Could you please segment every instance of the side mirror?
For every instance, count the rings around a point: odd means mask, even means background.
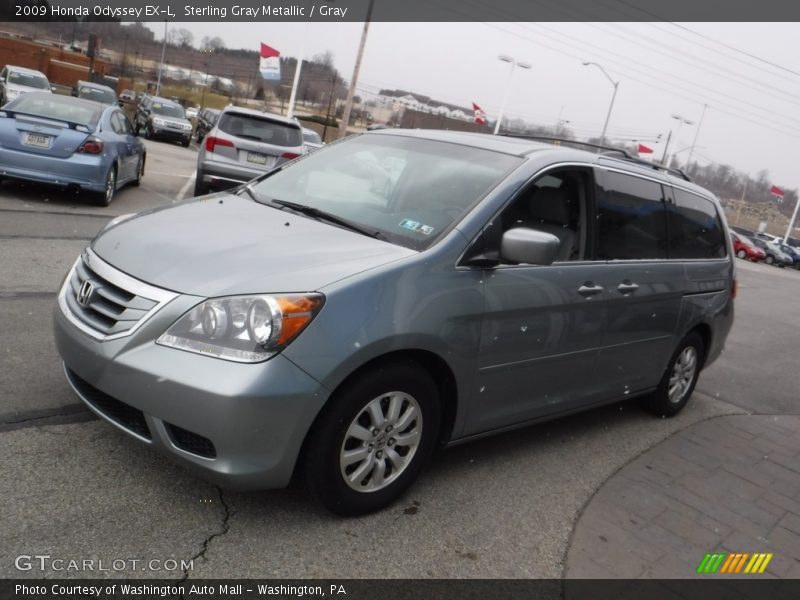
[[[507,262],[540,265],[549,265],[555,260],[560,246],[560,240],[554,235],[533,229],[518,227],[507,231],[502,235],[500,254],[502,259]]]

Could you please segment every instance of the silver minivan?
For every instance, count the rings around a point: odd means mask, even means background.
[[[91,410],[132,436],[221,485],[245,490],[285,487],[295,473],[303,477],[312,495],[335,513],[350,515],[377,510],[391,503],[411,485],[435,449],[625,399],[637,398],[647,410],[661,416],[675,415],[688,403],[700,371],[719,356],[733,322],[736,281],[727,225],[716,197],[683,177],[621,155],[597,153],[525,139],[456,132],[388,129],[355,136],[292,161],[233,191],[112,220],[87,247],[66,276],[54,315],[56,341],[69,383]]]
[[[199,196],[214,190],[228,189],[255,178],[296,157],[305,152],[302,129],[297,120],[248,108],[229,106],[220,113],[213,128],[206,135],[198,153],[194,195]]]

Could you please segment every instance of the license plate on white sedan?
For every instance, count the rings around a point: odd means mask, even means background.
[[[268,159],[273,157],[269,157],[263,154],[252,152],[247,152],[247,161],[256,164],[266,166],[268,163]]]
[[[42,134],[32,133],[25,133],[23,139],[23,144],[25,145],[42,148],[49,148],[50,146],[51,136],[46,135]]]

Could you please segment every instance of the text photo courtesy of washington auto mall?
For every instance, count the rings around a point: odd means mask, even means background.
[[[348,597],[358,599],[797,598],[800,593],[800,171],[800,65],[791,43],[800,37],[800,8],[783,3],[589,0],[309,0],[184,2],[12,0],[0,9],[0,541],[0,599]]]

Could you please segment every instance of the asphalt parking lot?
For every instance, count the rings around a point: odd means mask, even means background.
[[[193,560],[192,569],[143,570],[141,564],[95,575],[145,577],[446,577],[561,577],[574,525],[591,496],[612,474],[650,448],[698,421],[729,414],[797,415],[799,317],[794,304],[800,293],[800,272],[737,261],[739,277],[736,322],[723,357],[703,374],[691,403],[676,419],[653,419],[632,404],[622,404],[443,451],[409,494],[392,508],[360,519],[334,518],[305,498],[302,489],[247,494],[222,491],[197,479],[90,414],[67,387],[52,340],[50,321],[58,285],[80,251],[110,217],[181,201],[192,194],[195,150],[148,140],[147,172],[140,188],[123,188],[109,208],[96,208],[74,193],[4,181],[0,187],[0,448],[5,476],[0,481],[5,507],[0,516],[3,538],[0,577],[42,577],[41,570],[19,571],[14,565],[17,555],[45,554],[64,559]],[[92,573],[60,572],[67,577]]]

